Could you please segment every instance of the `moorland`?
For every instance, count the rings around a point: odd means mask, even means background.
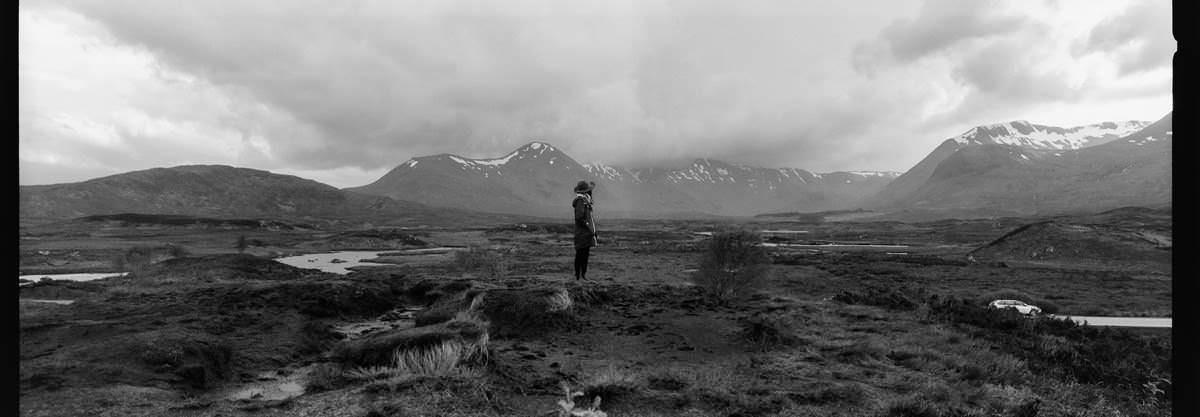
[[[148,215],[107,216],[21,225],[21,275],[127,271],[126,275],[90,281],[41,280],[20,285],[20,415],[260,416],[535,416],[594,409],[611,416],[1066,416],[1171,415],[1170,330],[1093,327],[1049,316],[1031,317],[984,307],[993,298],[1019,298],[1056,315],[1163,317],[1171,312],[1171,211],[1128,208],[1087,215],[926,221],[840,221],[800,214],[721,220],[602,220],[601,244],[592,251],[589,281],[572,278],[571,224],[557,222],[380,225],[224,220]],[[769,258],[761,279],[740,298],[715,298],[696,278],[716,232],[732,226],[757,233]],[[335,251],[376,251],[372,264],[341,274],[288,266],[272,258]]]

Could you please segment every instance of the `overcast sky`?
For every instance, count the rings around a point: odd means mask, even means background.
[[[298,175],[339,187],[366,185],[410,157],[446,152],[471,157],[498,157],[533,139],[552,143],[580,161],[623,165],[674,164],[700,157],[771,167],[794,167],[819,172],[842,170],[907,170],[943,140],[977,125],[1017,120],[1068,127],[1111,120],[1156,120],[1172,109],[1171,1],[1062,0],[998,1],[936,0],[811,1],[506,0],[502,1],[228,1],[99,0],[19,2],[19,149],[21,185],[72,182],[139,169],[188,164],[224,164]]]

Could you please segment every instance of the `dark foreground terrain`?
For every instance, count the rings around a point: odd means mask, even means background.
[[[1031,318],[981,307],[993,298],[1021,298],[1053,314],[1169,317],[1171,299],[1170,212],[1128,209],[1091,216],[930,222],[814,223],[775,218],[741,224],[762,233],[772,259],[765,282],[743,300],[716,302],[691,280],[716,223],[657,221],[610,221],[592,256],[590,282],[572,280],[570,225],[512,224],[466,229],[414,225],[402,230],[265,223],[73,221],[22,228],[20,273],[131,272],[126,276],[86,282],[46,281],[20,287],[20,415],[326,416],[555,415],[565,407],[601,410],[609,416],[1114,416],[1169,416],[1172,403],[1169,330],[1096,328],[1045,317]],[[280,255],[338,250],[379,250],[381,266],[360,267],[345,275],[291,267],[269,260]],[[565,403],[563,384],[583,394]],[[452,248],[414,256],[413,248]],[[36,300],[71,300],[70,305]]]

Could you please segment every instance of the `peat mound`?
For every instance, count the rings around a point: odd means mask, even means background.
[[[332,359],[343,364],[361,366],[384,366],[390,364],[396,351],[401,350],[411,350],[428,349],[449,341],[457,342],[466,345],[482,345],[486,343],[488,331],[479,321],[455,321],[425,326],[376,332],[360,339],[344,341],[335,346],[330,355]]]
[[[1073,224],[1054,221],[1044,221],[1024,225],[968,253],[968,258],[974,261],[1046,261],[1078,266],[1104,266],[1120,264],[1160,264],[1169,268],[1171,260],[1170,237],[1142,230],[1134,230],[1091,224]]]
[[[121,280],[142,283],[174,284],[179,283],[210,283],[232,281],[267,280],[276,281],[309,278],[325,274],[319,271],[294,267],[266,258],[245,254],[221,254],[195,257],[184,257],[165,260],[148,266],[141,270],[132,272]]]
[[[371,279],[347,279],[339,275],[305,271],[253,256],[221,255],[167,261],[141,272],[142,281],[102,282],[100,293],[35,317],[22,318],[20,333],[21,368],[20,377],[22,390],[57,389],[66,386],[97,386],[116,383],[167,388],[208,389],[224,381],[315,357],[333,340],[328,329],[329,318],[372,317],[402,304],[402,293],[382,275]],[[188,281],[193,285],[155,285],[181,276],[214,278]]]

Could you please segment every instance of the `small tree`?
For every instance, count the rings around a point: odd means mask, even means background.
[[[247,238],[243,235],[239,236],[235,245],[236,249],[238,249],[239,253],[243,253],[248,246]]]
[[[745,296],[759,286],[765,278],[771,261],[761,243],[761,236],[755,232],[742,229],[727,229],[713,233],[709,246],[702,258],[700,267],[693,277],[693,282],[705,290],[707,296],[718,303],[725,304]]]

